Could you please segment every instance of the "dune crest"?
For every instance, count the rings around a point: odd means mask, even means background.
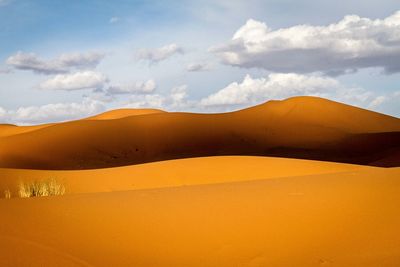
[[[374,169],[374,167],[338,163],[318,161],[266,157],[242,156],[221,156],[219,157],[206,157],[181,159],[164,161],[120,167],[89,170],[62,171],[58,170],[0,169],[0,193],[10,189],[13,196],[17,196],[20,183],[38,181],[48,178],[56,178],[67,190],[66,194],[104,192],[173,187],[206,184],[213,184],[275,178],[330,173],[340,173],[353,171]]]
[[[115,110],[107,111],[103,113],[93,116],[82,119],[80,120],[103,120],[118,119],[127,117],[131,116],[146,115],[160,113],[164,113],[164,111],[157,109],[117,109]],[[25,133],[40,129],[54,125],[56,123],[48,123],[44,124],[29,126],[19,126],[11,124],[0,124],[0,138],[3,137],[10,136],[18,134]],[[62,122],[57,124],[66,123],[68,122]]]
[[[114,110],[106,111],[106,112],[90,117],[86,118],[86,120],[101,120],[118,119],[127,117],[132,116],[147,115],[151,114],[164,113],[166,112],[158,109],[116,109]]]

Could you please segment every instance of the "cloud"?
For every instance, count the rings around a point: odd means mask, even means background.
[[[289,97],[305,95],[322,97],[354,105],[365,107],[376,107],[384,102],[387,96],[380,96],[370,91],[357,87],[349,87],[342,84],[337,80],[327,76],[309,75],[290,73],[272,73],[265,77],[257,78],[253,78],[247,74],[241,83],[234,82],[222,89],[200,100],[199,105],[204,108],[217,109],[217,110],[224,109],[225,110],[240,107],[244,107],[258,104],[269,100],[278,99],[284,99]]]
[[[158,86],[152,78],[146,81],[139,81],[128,84],[112,84],[104,74],[98,72],[86,70],[88,71],[81,71],[73,73],[61,74],[56,75],[38,85],[38,89],[47,90],[58,90],[71,91],[89,89],[93,89],[92,95],[96,95],[96,99],[101,99],[106,102],[110,102],[110,99],[114,99],[114,96],[128,94],[153,94]]]
[[[169,105],[173,108],[182,108],[187,106],[188,104],[187,99],[188,95],[187,90],[187,85],[179,85],[181,86],[174,87],[171,91],[171,93],[169,99]]]
[[[148,61],[153,64],[167,59],[172,56],[176,54],[183,54],[184,50],[176,44],[174,43],[173,43],[159,48],[148,49],[148,48],[138,50],[136,57],[140,60],[144,60]]]
[[[21,125],[42,123],[63,121],[82,118],[100,113],[106,110],[105,105],[101,102],[85,98],[81,103],[64,103],[48,104],[40,106],[34,106],[22,107],[15,110],[6,110],[0,107],[0,122],[5,123],[21,124]]]
[[[0,69],[0,74],[7,74],[12,73],[12,70],[7,68],[8,69]]]
[[[371,101],[371,102],[368,107],[373,108],[379,106],[385,102],[386,100],[387,102],[387,97],[385,96],[379,96],[377,97]]]
[[[331,75],[336,75],[351,71],[355,71],[361,68],[374,67],[382,67],[386,73],[394,73],[400,71],[400,20],[400,10],[394,14],[384,19],[378,19],[374,20],[353,15],[345,16],[341,21],[325,26],[297,25],[292,27],[273,30],[264,23],[250,19],[236,32],[231,40],[224,44],[210,48],[225,64],[247,68],[261,68],[275,72],[293,72],[298,73],[321,72]]]
[[[39,89],[48,90],[62,90],[69,91],[87,89],[99,89],[103,88],[108,81],[106,77],[102,74],[97,72],[91,71],[81,71],[83,72],[78,72],[70,74],[59,74],[39,84]]]
[[[1,118],[4,122],[7,114],[7,112],[4,108],[0,107],[0,120]]]
[[[171,89],[170,93],[166,95],[155,94],[139,95],[135,95],[130,98],[128,102],[124,104],[124,107],[133,108],[158,108],[167,110],[172,111],[178,111],[191,109],[195,107],[196,103],[195,101],[190,101],[186,98],[188,97],[187,90],[187,85],[181,85],[175,87]]]
[[[329,91],[330,89],[338,87],[338,82],[334,79],[328,77],[310,76],[295,74],[273,73],[264,78],[253,79],[250,75],[247,75],[241,83],[233,82],[226,87],[213,94],[201,100],[201,105],[207,106],[239,105],[257,103],[268,99],[285,98],[290,96],[302,94],[305,95],[311,95]]]
[[[191,63],[186,66],[186,70],[190,72],[193,72],[206,71],[210,70],[210,66],[208,64],[204,63]]]
[[[132,84],[126,85],[113,85],[108,88],[107,89],[107,93],[112,94],[110,95],[119,94],[149,94],[153,93],[156,89],[157,86],[154,80],[151,79],[144,82],[140,81]]]
[[[88,53],[78,53],[62,54],[57,58],[49,60],[45,60],[40,58],[34,53],[26,53],[19,51],[14,55],[10,56],[6,61],[7,64],[17,69],[24,70],[30,70],[36,73],[47,74],[67,73],[75,69],[82,69],[95,68],[100,62],[104,58],[104,54],[94,52]]]
[[[122,106],[126,108],[160,108],[164,109],[166,108],[165,101],[166,97],[162,95],[158,94],[151,94],[147,95],[136,95],[130,98],[129,101],[125,102]]]
[[[113,24],[119,22],[121,19],[118,17],[112,17],[111,19],[110,17],[109,23]]]

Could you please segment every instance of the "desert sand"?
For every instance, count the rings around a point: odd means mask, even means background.
[[[357,165],[305,160],[265,157],[243,156],[217,156],[164,161],[113,168],[86,170],[34,170],[2,168],[0,172],[2,178],[0,182],[0,193],[8,188],[15,197],[18,193],[19,182],[26,182],[49,178],[55,178],[66,186],[67,194],[121,191],[141,189],[172,187],[178,186],[208,184],[264,179],[283,177],[345,172],[350,171],[376,168]]]
[[[228,113],[214,114],[173,113],[153,109],[112,111],[75,121],[31,126],[0,125],[0,193],[10,189],[11,199],[0,197],[0,267],[70,266],[203,267],[319,267],[324,266],[347,267],[397,267],[400,263],[400,119],[316,97],[297,97],[281,101],[271,101],[255,107]],[[53,178],[66,188],[65,195],[19,198],[19,184]]]
[[[358,170],[337,174],[323,174],[204,185],[179,186],[171,188],[143,189],[108,193],[95,193],[25,199],[0,200],[1,221],[0,234],[1,247],[0,266],[203,266],[295,266],[304,267],[321,266],[366,267],[387,266],[396,267],[400,261],[400,236],[399,232],[400,216],[397,208],[400,201],[400,168],[388,169],[374,168],[370,170]]]

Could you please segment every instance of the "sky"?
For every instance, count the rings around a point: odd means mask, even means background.
[[[173,1],[95,0],[0,0],[0,122],[24,125],[79,119],[116,108],[158,108],[169,111],[182,111],[208,113],[233,111],[272,100],[301,95],[317,96],[400,117],[400,6],[397,0],[362,1],[342,0],[313,1],[309,0],[207,0],[199,1],[179,0]]]

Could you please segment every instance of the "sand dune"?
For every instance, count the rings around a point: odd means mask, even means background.
[[[116,119],[123,118],[131,116],[145,115],[152,114],[160,113],[164,113],[166,112],[158,109],[115,109],[117,110],[113,110],[102,113],[98,115],[86,118],[86,120],[103,120]]]
[[[253,266],[275,267],[280,266],[315,267],[325,266],[348,267],[396,267],[400,261],[400,244],[398,203],[400,203],[400,169],[371,168],[336,174],[328,174],[216,184],[108,193],[100,193],[26,199],[0,200],[0,211],[2,215],[0,222],[0,266],[135,266],[139,267],[158,266],[212,267]]]
[[[283,177],[331,173],[337,173],[373,168],[365,166],[304,160],[247,156],[221,156],[219,157],[204,157],[165,161],[121,167],[91,170],[67,171],[12,169],[0,169],[0,191],[11,190],[13,196],[18,196],[18,187],[21,182],[34,181],[55,178],[66,187],[66,194],[75,193],[84,193],[122,191],[129,190],[171,187],[186,185],[210,184],[240,181],[251,179],[256,180]]]
[[[40,129],[51,125],[53,124],[46,124],[31,126],[18,126],[11,124],[0,124],[0,138],[14,135],[18,134],[25,133]]]
[[[99,114],[97,115],[82,119],[85,120],[104,120],[117,119],[132,116],[145,115],[159,113],[164,113],[164,111],[156,109],[116,109]],[[22,133],[25,133],[44,128],[50,126],[54,125],[54,123],[45,124],[30,126],[19,126],[11,124],[0,124],[0,138],[3,137],[10,136]]]
[[[118,119],[106,120],[82,120],[59,124],[21,134],[0,138],[0,167],[39,169],[92,169],[127,165],[178,158],[223,155],[258,155],[302,158],[362,164],[379,164],[387,155],[389,150],[400,150],[400,119],[315,97],[297,97],[282,101],[271,101],[255,107],[231,113],[217,114],[167,113],[156,113],[143,116],[130,116]],[[385,161],[385,166],[400,166],[400,158]]]

